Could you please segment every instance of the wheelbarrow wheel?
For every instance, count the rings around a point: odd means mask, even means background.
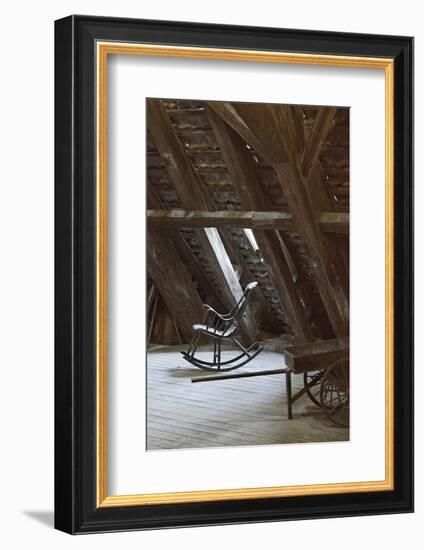
[[[313,372],[304,372],[304,386],[306,393],[310,399],[316,406],[321,407],[320,396],[320,385],[325,371],[317,371]]]
[[[320,388],[320,394],[319,398],[321,408],[325,411],[332,422],[341,427],[349,427],[349,359],[347,357],[338,360],[326,369],[322,377]]]

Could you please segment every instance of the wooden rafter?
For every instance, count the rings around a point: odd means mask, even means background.
[[[186,266],[190,271],[200,288],[209,304],[221,311],[225,310],[225,306],[223,302],[220,294],[207,276],[207,274],[180,231],[176,231],[169,228],[168,230],[175,247]]]
[[[243,207],[247,209],[266,210],[267,206],[254,169],[251,158],[244,143],[233,129],[224,123],[214,110],[209,110],[210,123],[214,131],[234,185],[238,190]],[[290,268],[281,252],[280,245],[274,231],[263,231],[255,229],[254,235],[268,268],[270,277],[277,291],[294,334],[298,341],[304,341],[311,337],[309,323],[295,286]]]
[[[157,148],[171,180],[174,184],[181,202],[185,208],[209,210],[210,202],[201,189],[195,171],[180,142],[174,131],[172,124],[165,110],[158,99],[148,99],[147,103],[148,125],[152,140],[155,144]]]
[[[308,317],[314,325],[313,332],[323,338],[334,337],[334,332],[331,325],[319,294],[315,290],[314,286],[311,285],[307,274],[304,269],[298,269],[297,263],[295,263],[296,286],[303,302],[308,313]],[[291,255],[293,252],[293,257],[297,257],[300,251],[297,251],[292,239],[288,238],[287,234],[276,231],[279,235],[280,244]]]
[[[315,215],[313,205],[310,200],[307,185],[299,170],[298,164],[294,162],[275,166],[280,182],[285,191],[294,220],[296,220],[297,230],[308,245],[314,277],[334,330],[337,336],[344,336],[348,330],[348,305],[347,298],[333,263],[333,254],[328,243],[323,237],[320,231],[318,221]]]
[[[327,187],[322,180],[321,168],[319,160],[319,154],[337,114],[337,108],[321,108],[316,115],[314,123],[307,136],[305,151],[302,155],[302,170],[305,171],[305,161],[308,157],[307,148],[311,152],[313,148],[312,143],[315,147],[314,160],[310,165],[306,179],[312,202],[316,209],[320,211],[319,220],[321,232],[328,233],[322,237],[331,255],[332,264],[347,298],[349,294],[348,268],[349,262],[349,241],[338,239],[337,233],[349,235],[349,214],[342,212],[330,212],[334,205],[334,201]]]
[[[246,123],[234,106],[234,105],[228,102],[208,102],[208,108],[215,112],[218,116],[238,133],[243,139],[249,145],[258,152],[264,149],[268,150],[267,158],[269,158],[275,146],[272,135],[269,138],[269,144],[267,141],[263,141],[262,137],[268,133],[269,129],[264,128],[265,131],[262,136],[260,117],[257,117],[257,125],[254,129]],[[259,110],[267,106],[259,104],[254,106]],[[281,154],[284,154],[284,150],[282,147],[279,151],[279,158],[281,158]],[[276,134],[275,136],[278,142],[280,138]],[[250,108],[251,104],[247,106]],[[286,156],[285,160],[288,160]]]
[[[336,108],[320,108],[316,116],[303,152],[301,163],[302,173],[305,178],[309,177],[312,168],[315,164],[321,150],[322,143],[326,137],[329,129],[334,119],[336,111]]]
[[[162,210],[163,209],[163,205],[159,195],[154,185],[149,181],[148,183],[147,204],[148,208],[151,209],[158,209]]]
[[[147,248],[149,273],[173,317],[177,322],[180,330],[186,341],[190,341],[192,334],[192,325],[202,319],[202,303],[188,271],[177,252],[173,243],[168,233],[159,229],[155,229],[148,232],[148,244]],[[172,275],[172,286],[169,276],[170,271]]]
[[[220,234],[228,252],[235,262],[240,266],[243,278],[245,283],[248,283],[256,279],[255,278],[250,266],[243,256],[238,246],[236,246],[229,233],[230,232],[220,230]],[[257,285],[255,292],[255,296],[261,301],[261,309],[260,313],[263,320],[267,326],[276,326],[276,321],[269,303],[266,298],[260,285]]]
[[[307,137],[308,143],[314,143],[316,148],[314,162],[310,167],[307,179],[311,200],[315,206],[321,213],[319,219],[321,232],[333,233],[333,235],[324,235],[322,240],[327,241],[327,247],[331,255],[333,267],[343,287],[346,296],[349,296],[348,270],[349,256],[348,241],[344,241],[344,246],[334,246],[334,242],[341,243],[334,233],[343,233],[348,235],[349,231],[349,223],[343,224],[343,221],[348,214],[344,213],[331,213],[330,211],[334,206],[334,200],[331,196],[327,186],[323,183],[319,158],[321,148],[326,139],[329,130],[334,120],[338,110],[334,108],[321,108],[317,114]],[[304,170],[303,161],[307,158],[306,149],[302,159],[302,170]],[[336,231],[330,230],[330,227],[339,229]]]

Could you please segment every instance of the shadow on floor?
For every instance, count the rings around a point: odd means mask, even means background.
[[[23,514],[50,528],[54,528],[54,511],[26,510],[22,512]]]
[[[184,378],[191,378],[191,377],[200,375],[201,373],[206,374],[205,371],[201,371],[200,369],[192,368],[176,367],[178,368],[170,368],[169,371],[169,376],[171,377]]]

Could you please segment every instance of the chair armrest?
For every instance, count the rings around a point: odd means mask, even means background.
[[[207,314],[210,312],[211,312],[218,317],[223,320],[232,320],[233,318],[234,317],[228,314],[222,314],[218,313],[215,309],[210,306],[206,304],[203,304],[202,307],[208,311],[204,312]]]

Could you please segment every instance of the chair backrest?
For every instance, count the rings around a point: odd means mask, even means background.
[[[255,280],[247,285],[244,290],[243,294],[233,309],[230,314],[234,319],[235,324],[240,320],[244,313],[248,303],[249,298],[255,288],[258,284]]]

